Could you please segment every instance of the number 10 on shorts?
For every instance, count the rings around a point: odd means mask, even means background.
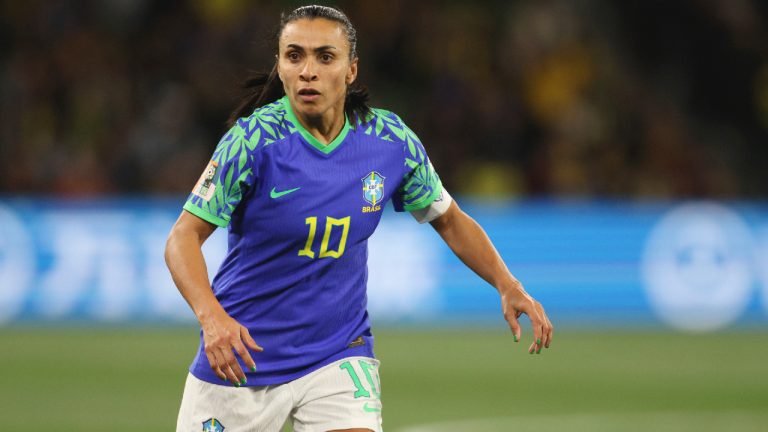
[[[377,367],[375,364],[365,360],[358,360],[357,362],[365,377],[370,390],[369,392],[361,381],[358,374],[351,361],[346,361],[340,364],[340,368],[347,371],[356,388],[356,391],[354,395],[355,398],[370,398],[372,392],[375,398],[380,399],[381,391],[380,380]]]

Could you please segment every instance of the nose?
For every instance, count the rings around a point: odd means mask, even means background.
[[[317,76],[315,72],[315,66],[314,61],[309,57],[305,62],[303,67],[300,73],[300,79],[303,81],[309,82],[317,80]]]

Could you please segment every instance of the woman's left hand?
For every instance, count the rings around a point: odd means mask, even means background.
[[[532,325],[534,336],[534,340],[527,351],[532,354],[541,352],[542,347],[549,348],[552,340],[553,331],[553,327],[544,310],[543,306],[526,292],[520,283],[516,281],[511,287],[500,290],[501,296],[502,311],[513,333],[515,342],[520,341],[522,332],[518,319],[522,313],[528,315]]]

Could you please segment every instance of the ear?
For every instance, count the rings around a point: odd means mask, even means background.
[[[356,58],[351,61],[349,69],[345,80],[347,85],[351,85],[356,79],[358,71],[358,58]]]

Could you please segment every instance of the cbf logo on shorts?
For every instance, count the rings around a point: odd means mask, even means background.
[[[364,213],[378,211],[382,210],[379,204],[383,199],[384,191],[384,183],[385,177],[378,173],[379,172],[372,171],[360,180],[363,182],[363,197],[365,201],[371,204],[371,206],[364,206],[361,211]]]
[[[218,420],[214,418],[210,418],[202,423],[203,426],[202,431],[205,432],[223,432],[225,428]]]

